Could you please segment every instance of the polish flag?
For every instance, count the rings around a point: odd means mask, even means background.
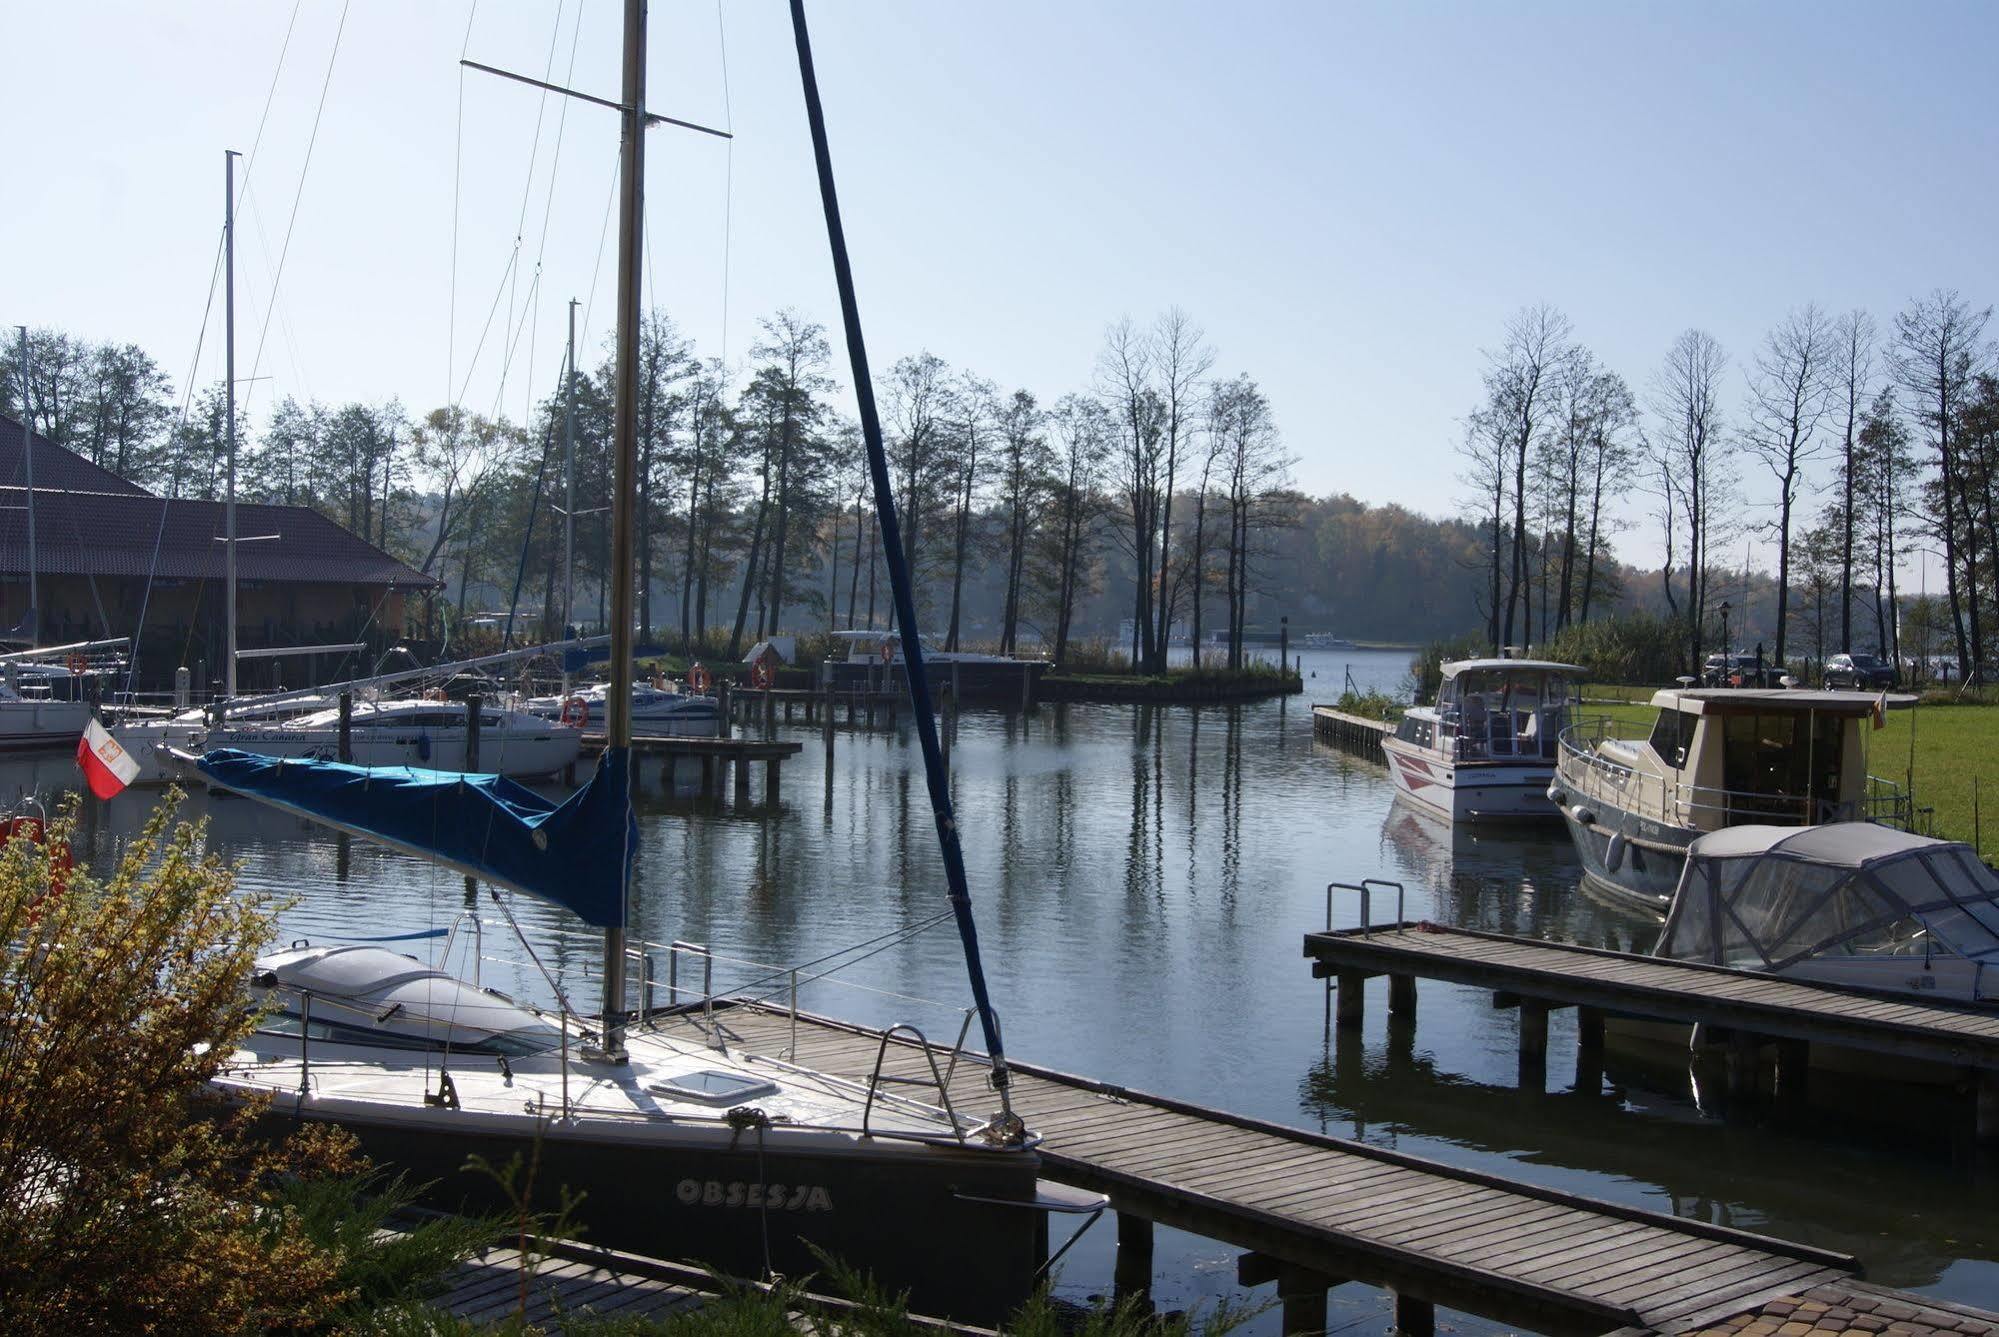
[[[107,800],[115,796],[131,783],[139,773],[139,765],[97,720],[91,719],[78,743],[77,764],[84,774],[92,793],[100,800]]]

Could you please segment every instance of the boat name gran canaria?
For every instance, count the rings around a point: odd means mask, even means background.
[[[689,1178],[679,1181],[676,1192],[681,1204],[714,1207],[753,1207],[794,1212],[830,1212],[834,1207],[826,1187],[815,1185],[764,1184],[760,1182],[701,1180]]]

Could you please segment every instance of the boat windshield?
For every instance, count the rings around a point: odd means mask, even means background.
[[[1465,758],[1555,757],[1558,738],[1569,722],[1572,679],[1566,674],[1538,668],[1501,666],[1465,668],[1444,682],[1437,706],[1447,734],[1458,736],[1457,752]]]
[[[1999,969],[1999,878],[1962,843],[1935,840],[1868,823],[1838,823],[1813,827],[1737,826],[1694,841],[1656,954],[1662,956],[1758,970],[1781,970],[1811,958],[1955,955]]]

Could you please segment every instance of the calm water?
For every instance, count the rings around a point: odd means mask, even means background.
[[[1647,948],[1652,928],[1588,897],[1561,832],[1502,838],[1460,835],[1397,804],[1382,769],[1314,744],[1306,701],[1336,697],[1347,664],[1364,687],[1399,688],[1407,655],[1308,651],[1306,698],[1238,708],[1047,707],[1031,718],[966,714],[956,743],[954,787],[989,973],[1011,1051],[1027,1060],[1604,1197],[1855,1251],[1872,1280],[1999,1307],[1999,1194],[1948,1134],[1963,1107],[1896,1094],[1915,1118],[1881,1129],[1834,1105],[1780,1129],[1717,1110],[1670,1054],[1656,1062],[1612,1048],[1608,1095],[1572,1092],[1573,1025],[1555,1017],[1546,1095],[1516,1089],[1516,1021],[1476,991],[1425,983],[1415,1031],[1387,1028],[1385,994],[1373,997],[1359,1041],[1329,1039],[1325,991],[1300,955],[1301,934],[1325,923],[1325,883],[1379,876],[1406,884],[1409,915],[1615,947]],[[843,972],[858,987],[810,986],[805,1005],[861,1021],[914,1020],[948,1043],[966,993],[958,941],[947,922],[897,941],[945,907],[914,734],[841,733],[829,781],[816,729],[797,725],[805,752],[787,767],[781,812],[740,814],[666,796],[646,766],[637,934],[655,942],[689,939],[750,962],[797,962],[879,938],[889,945]],[[228,800],[191,800],[251,884],[298,895],[283,921],[287,938],[409,932],[448,927],[466,903],[461,877]],[[1175,1305],[1233,1292],[1234,1252],[1169,1231],[1159,1240],[1160,1300]],[[518,899],[513,912],[579,1006],[594,998],[595,942],[566,933],[559,913]],[[1080,1296],[1108,1289],[1113,1244],[1108,1218],[1064,1261],[1064,1290]],[[543,997],[547,987],[517,961],[488,905],[486,983]],[[1334,1292],[1333,1327],[1377,1332],[1388,1324],[1380,1295],[1350,1286]],[[142,819],[145,801],[128,796],[89,814],[97,851],[104,856]],[[67,760],[0,771],[0,791],[70,781]],[[754,979],[751,967],[723,967],[718,984]],[[1339,901],[1335,921],[1355,923],[1357,906]],[[951,1003],[930,1008],[869,989]]]

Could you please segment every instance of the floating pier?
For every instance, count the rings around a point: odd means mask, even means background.
[[[638,737],[632,738],[635,783],[639,778],[642,758],[662,758],[662,782],[671,789],[676,761],[681,758],[697,758],[701,765],[700,796],[719,796],[730,767],[734,766],[734,800],[742,805],[750,799],[750,765],[761,764],[764,769],[764,804],[778,804],[782,763],[802,751],[802,742],[748,738],[682,737]],[[582,746],[587,753],[600,752],[606,743],[604,734],[585,734]]]
[[[1381,740],[1393,730],[1388,723],[1344,712],[1328,705],[1314,704],[1312,710],[1315,739],[1370,758],[1382,759]]]
[[[1746,971],[1423,923],[1396,923],[1306,934],[1303,949],[1315,977],[1336,980],[1335,1016],[1340,1027],[1360,1026],[1366,980],[1388,975],[1390,1012],[1415,1017],[1417,978],[1430,979],[1493,990],[1495,1005],[1517,1008],[1520,1018],[1520,1071],[1523,1082],[1544,1082],[1549,1012],[1566,1006],[1578,1009],[1578,1085],[1586,1089],[1601,1081],[1604,1018],[1616,1014],[1672,1023],[1696,1024],[1726,1037],[1730,1090],[1739,1094],[1755,1091],[1766,1047],[1774,1050],[1778,1097],[1802,1099],[1813,1043],[1930,1062],[1958,1070],[1975,1094],[1975,1125],[1980,1139],[1999,1139],[1999,1015],[1889,995],[1866,994]]]
[[[1043,1139],[1044,1174],[1107,1195],[1118,1217],[1117,1283],[1122,1294],[1149,1292],[1155,1225],[1178,1228],[1239,1248],[1238,1277],[1245,1285],[1276,1284],[1287,1334],[1324,1330],[1327,1289],[1354,1281],[1393,1292],[1397,1327],[1412,1337],[1433,1334],[1438,1304],[1555,1334],[1596,1334],[1626,1327],[1676,1333],[1697,1329],[1819,1285],[1848,1281],[1858,1270],[1851,1256],[1727,1228],[1604,1202],[1016,1062],[1011,1064],[1013,1107]],[[711,1013],[695,1007],[652,1018],[668,1034],[709,1041],[717,1027],[734,1046],[866,1084],[884,1052],[883,1076],[928,1076],[926,1051],[912,1041],[864,1028],[765,1005],[717,1002]],[[946,1086],[955,1109],[984,1113],[995,1105],[983,1056],[968,1051],[950,1068]]]

